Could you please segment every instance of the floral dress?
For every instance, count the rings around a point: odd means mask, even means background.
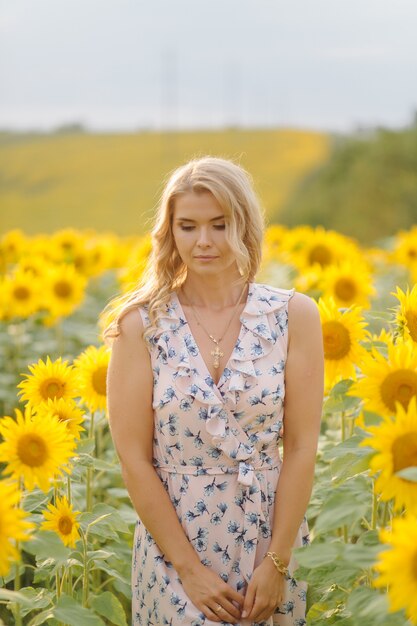
[[[203,564],[215,571],[232,587],[243,595],[254,569],[259,565],[269,548],[277,486],[281,463],[278,445],[283,425],[284,380],[288,329],[288,301],[295,291],[250,282],[247,300],[240,317],[241,327],[236,344],[217,385],[212,378],[196,344],[176,293],[172,292],[170,300],[149,343],[154,382],[153,395],[154,422],[153,465],[170,497],[185,532]],[[135,529],[132,565],[132,625],[137,626],[161,626],[165,625],[210,626],[220,623],[208,619],[189,599],[173,566],[165,557],[139,518]],[[286,579],[284,599],[271,618],[258,622],[241,619],[240,626],[302,626],[306,624],[305,613],[306,586],[292,577],[295,562],[293,558],[289,564],[290,576]],[[304,518],[294,546],[300,546],[309,542],[308,527]],[[139,309],[145,326],[150,324],[144,304]]]

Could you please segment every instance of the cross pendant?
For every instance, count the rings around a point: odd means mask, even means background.
[[[218,345],[217,344],[215,350],[211,351],[211,355],[214,356],[214,360],[213,365],[215,369],[219,368],[220,361],[220,357],[224,356],[223,355],[223,352],[221,352]]]

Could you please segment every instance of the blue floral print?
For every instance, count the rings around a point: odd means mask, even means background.
[[[269,549],[281,462],[278,443],[283,433],[285,388],[284,379],[288,333],[288,302],[294,291],[251,282],[246,303],[240,318],[241,326],[236,344],[217,384],[212,379],[192,334],[176,293],[172,294],[148,343],[153,373],[153,405],[155,420],[153,447],[153,464],[169,496],[184,530],[204,566],[209,567],[239,592],[244,593],[254,571]],[[218,623],[210,620],[187,597],[180,578],[139,518],[136,524],[132,559],[132,626],[171,625],[212,626]],[[289,567],[290,575],[286,578],[284,599],[271,618],[258,622],[240,621],[241,626],[305,626],[306,585],[292,576],[296,563],[292,558]],[[294,545],[298,547],[309,543],[308,527],[304,518]],[[138,308],[145,326],[149,325],[147,305]]]

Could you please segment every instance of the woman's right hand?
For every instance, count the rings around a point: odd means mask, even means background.
[[[244,602],[244,596],[235,590],[228,584],[217,574],[207,567],[200,563],[199,566],[180,575],[181,582],[187,595],[196,607],[203,612],[206,617],[215,622],[229,622],[237,625],[240,618]],[[217,610],[218,605],[222,606],[222,610]]]

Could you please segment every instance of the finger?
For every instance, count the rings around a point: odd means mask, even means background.
[[[235,616],[228,612],[228,610],[223,606],[226,602],[223,598],[221,605],[217,604],[211,608],[212,613],[217,617],[218,621],[229,622],[237,625],[240,614],[235,617]],[[237,610],[233,607],[235,611]]]
[[[270,607],[268,608],[263,610],[260,614],[255,617],[255,620],[260,622],[266,620],[271,617],[272,617],[276,609],[276,607]]]
[[[259,619],[259,615],[263,613],[267,607],[266,606],[267,603],[263,600],[257,595],[253,604],[252,610],[249,614],[247,618],[253,621],[260,621]]]
[[[236,608],[235,605],[226,598],[222,598],[219,602],[219,603],[225,611],[219,611],[218,613],[222,618],[223,616],[226,611],[229,616],[229,614],[235,618],[237,619],[240,618],[241,614],[241,608]]]
[[[228,586],[227,592],[226,594],[229,599],[238,603],[240,607],[243,607],[245,596],[234,589],[232,587]]]
[[[246,592],[242,613],[242,618],[244,618],[250,615],[255,599],[256,589],[254,585],[249,584],[249,585]]]
[[[212,621],[217,622],[223,621],[221,619],[213,610],[206,606],[204,606],[203,611],[203,612],[207,618],[208,618]]]

